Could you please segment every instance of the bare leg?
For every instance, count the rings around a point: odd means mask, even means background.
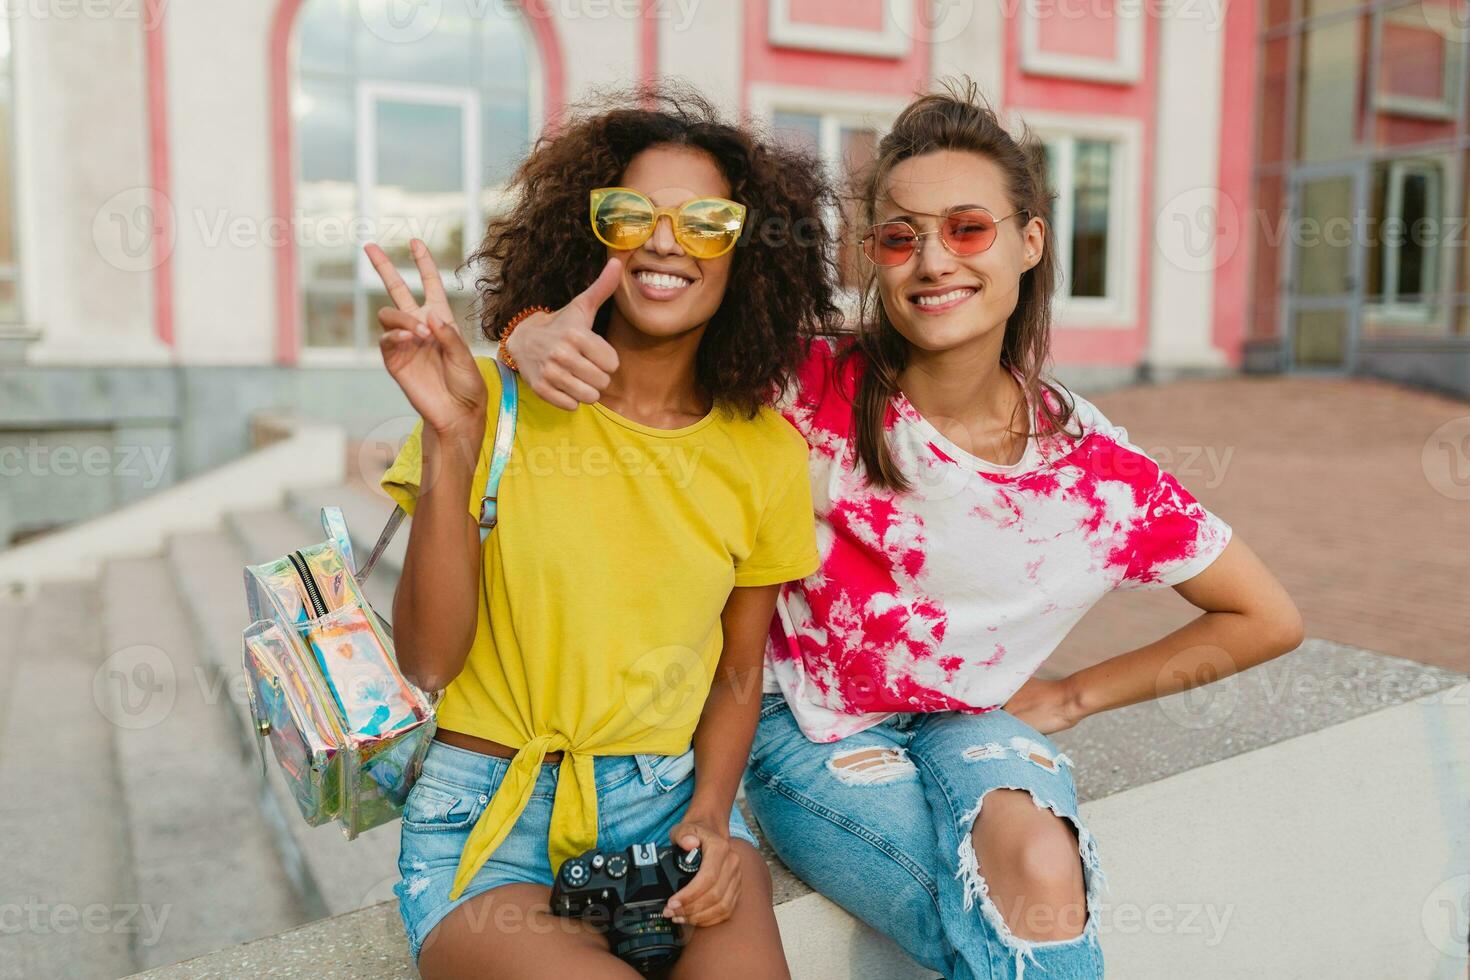
[[[1086,922],[1085,885],[1076,831],[1071,822],[1036,804],[1029,792],[997,788],[988,793],[970,834],[991,898],[1010,930],[1021,939],[1046,941],[1070,939],[1081,935]]]
[[[582,921],[553,915],[549,907],[550,887],[528,884],[512,884],[491,889],[457,907],[429,933],[419,956],[419,969],[424,980],[478,980],[489,976],[517,980],[566,980],[571,977],[604,980],[641,980],[638,973],[612,955],[602,933]]]
[[[733,916],[718,925],[694,929],[688,944],[670,974],[671,980],[790,980],[772,903],[772,881],[764,860],[758,851],[746,841],[736,839],[731,842],[741,859],[741,888]]]

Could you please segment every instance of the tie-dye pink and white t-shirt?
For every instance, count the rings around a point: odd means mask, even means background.
[[[949,440],[898,392],[886,412],[890,446],[914,489],[905,495],[865,486],[856,461],[850,400],[863,367],[862,354],[839,361],[835,343],[821,340],[802,367],[782,412],[807,438],[821,565],[810,577],[783,585],[766,652],[765,691],[782,691],[806,737],[828,743],[875,725],[896,711],[985,711],[1000,706],[1036,671],[1088,609],[1110,590],[1170,586],[1189,579],[1209,565],[1229,543],[1231,528],[1201,504],[1088,401],[1069,392],[1083,436],[1029,439],[1022,459],[1001,466],[970,454]]]

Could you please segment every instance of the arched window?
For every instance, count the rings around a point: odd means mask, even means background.
[[[412,237],[425,239],[439,262],[463,326],[474,282],[457,283],[451,272],[477,244],[487,217],[500,207],[503,185],[540,125],[541,81],[532,38],[518,6],[508,0],[446,0],[408,5],[395,0],[305,0],[296,21],[292,115],[296,146],[294,207],[304,347],[315,349],[362,350],[377,345],[376,309],[390,303],[360,246],[374,240],[395,260],[407,282],[417,290],[418,278],[407,248]]]

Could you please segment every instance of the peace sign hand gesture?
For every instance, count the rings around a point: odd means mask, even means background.
[[[439,271],[425,243],[414,238],[409,245],[424,286],[424,302],[418,303],[389,258],[377,244],[368,244],[364,250],[396,306],[379,309],[378,320],[384,330],[379,343],[385,365],[426,425],[441,434],[468,437],[471,445],[479,445],[475,432],[483,434],[488,393],[476,362],[454,321]]]

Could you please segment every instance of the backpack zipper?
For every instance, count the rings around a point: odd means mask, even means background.
[[[326,606],[301,552],[295,551],[288,554],[289,558],[302,582],[315,614],[314,618],[319,618],[326,615],[329,611]]]

